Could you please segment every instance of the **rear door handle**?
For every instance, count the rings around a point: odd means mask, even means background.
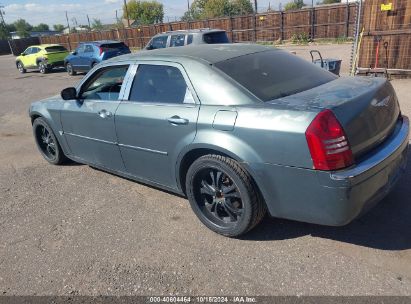
[[[104,109],[102,109],[102,110],[98,112],[98,115],[102,118],[108,118],[112,116],[112,113],[111,112]]]
[[[177,126],[178,125],[187,125],[189,122],[189,120],[185,118],[182,118],[176,115],[173,116],[169,118],[168,117],[168,122],[173,125]]]

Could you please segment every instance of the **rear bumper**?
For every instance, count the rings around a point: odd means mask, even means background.
[[[409,119],[403,116],[403,120],[398,120],[394,133],[377,149],[362,159],[353,167],[333,172],[320,171],[267,164],[249,164],[255,173],[255,178],[265,199],[269,210],[272,216],[319,224],[335,226],[345,225],[380,201],[391,189],[405,170],[407,162],[409,130]]]
[[[49,63],[48,61],[47,65],[47,68],[64,67],[64,60],[60,61],[58,61]]]

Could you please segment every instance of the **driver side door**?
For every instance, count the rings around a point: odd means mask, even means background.
[[[65,100],[61,112],[61,121],[63,129],[63,133],[71,152],[74,157],[85,163],[98,165],[114,171],[124,171],[124,167],[119,148],[117,144],[117,140],[114,122],[114,115],[119,105],[124,89],[123,81],[128,71],[129,65],[120,64],[101,68],[97,70],[85,80],[81,84],[77,90],[78,100]]]

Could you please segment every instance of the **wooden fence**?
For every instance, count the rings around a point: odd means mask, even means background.
[[[367,0],[364,2],[363,17],[363,23],[364,33],[360,47],[358,67],[358,72],[386,71],[391,74],[407,74],[411,75],[411,0],[392,0],[388,1],[382,0]],[[381,4],[385,5],[392,2],[392,10],[381,10]]]
[[[110,39],[123,41],[130,47],[141,47],[145,46],[153,35],[162,32],[174,30],[180,30],[204,28],[217,28],[226,30],[231,41],[236,42],[262,41],[269,42],[292,39],[293,35],[302,34],[311,39],[326,38],[353,37],[356,18],[356,3],[347,4],[325,5],[301,9],[301,10],[282,12],[270,12],[253,15],[228,17],[188,22],[174,22],[144,26],[136,28],[129,28],[115,29],[103,31],[95,31],[47,37],[41,37],[41,43],[59,43],[65,45],[69,50],[75,49],[79,42]]]

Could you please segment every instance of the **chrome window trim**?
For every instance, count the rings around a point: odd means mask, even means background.
[[[122,103],[128,103],[144,105],[172,106],[196,107],[201,104],[197,94],[187,73],[182,64],[174,62],[169,61],[155,60],[149,60],[145,61],[143,60],[139,60],[134,64],[132,69],[129,70],[129,76],[124,93],[122,100]],[[137,71],[140,64],[151,65],[156,65],[169,66],[176,67],[180,71],[193,98],[196,103],[172,103],[150,102],[146,102],[130,101],[129,99],[132,85]]]

